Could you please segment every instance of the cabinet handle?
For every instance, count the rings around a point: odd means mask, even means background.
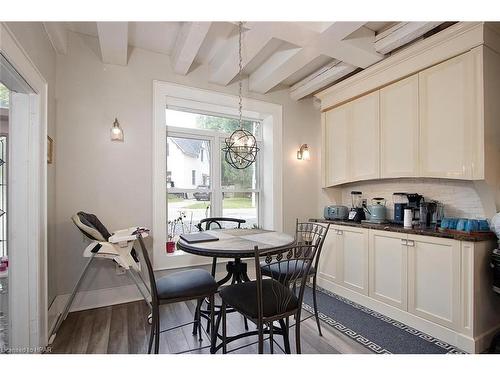
[[[415,246],[415,242],[413,240],[409,240],[408,239],[407,244],[409,247],[413,247]]]
[[[408,243],[406,242],[409,242],[405,239],[401,239],[401,244],[404,245],[408,245]]]
[[[343,233],[343,231],[341,230],[337,230],[337,234],[340,235],[344,234]]]

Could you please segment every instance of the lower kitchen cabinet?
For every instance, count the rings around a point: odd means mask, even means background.
[[[369,237],[369,293],[370,297],[399,308],[403,310],[407,310],[407,257],[408,251],[406,234],[397,233],[384,231],[370,230]]]
[[[324,242],[320,257],[319,270],[318,269],[319,276],[329,281],[336,282],[338,281],[337,275],[338,261],[337,257],[338,249],[338,238],[337,231],[331,227],[330,228]]]
[[[363,294],[368,295],[368,229],[349,227],[333,227],[336,231],[337,241],[337,257],[339,266],[337,270],[338,283],[343,286]]]
[[[460,264],[460,242],[455,240],[413,235],[408,235],[408,311],[413,314],[450,328],[455,328],[458,324],[460,317]]]

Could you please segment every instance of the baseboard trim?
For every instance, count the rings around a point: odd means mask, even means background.
[[[403,323],[435,337],[469,353],[478,353],[485,350],[484,343],[486,343],[486,338],[479,340],[454,331],[450,329],[429,321],[376,300],[370,297],[351,290],[318,276],[318,285],[330,291],[348,299]]]

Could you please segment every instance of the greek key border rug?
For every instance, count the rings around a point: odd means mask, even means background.
[[[464,354],[465,352],[447,343],[379,313],[317,286],[318,307],[320,320],[377,354]],[[303,308],[314,315],[312,297],[312,290],[309,286],[305,291]]]

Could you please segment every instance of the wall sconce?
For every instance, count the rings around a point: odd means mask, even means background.
[[[116,117],[115,120],[111,129],[111,141],[124,141],[124,137],[122,128],[121,127]]]
[[[297,159],[300,160],[310,160],[310,154],[309,149],[307,144],[302,144],[300,148],[297,152]]]

